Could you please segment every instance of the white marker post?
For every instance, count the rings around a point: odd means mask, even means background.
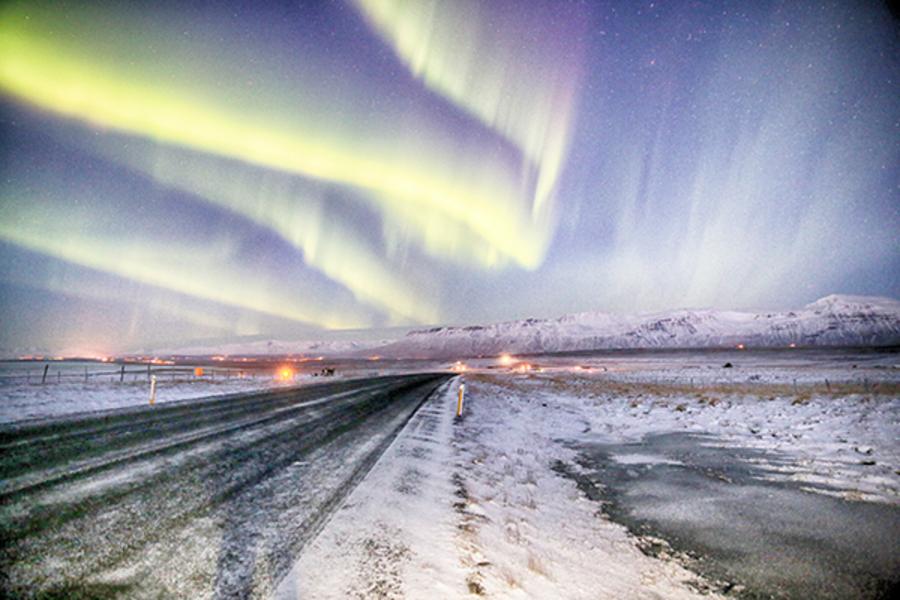
[[[456,416],[460,417],[462,414],[464,398],[465,383],[460,383],[458,391],[458,400]]]
[[[151,377],[150,392],[149,403],[151,406],[154,405],[156,398],[156,387],[157,379],[156,375],[152,375]]]

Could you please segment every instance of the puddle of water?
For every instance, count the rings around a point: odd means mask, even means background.
[[[776,468],[789,462],[783,457],[756,449],[721,446],[713,436],[681,433],[648,436],[639,443],[579,445],[582,474],[575,479],[590,498],[604,502],[604,511],[615,521],[625,524],[634,534],[655,536],[667,540],[674,550],[689,555],[688,566],[713,579],[744,585],[743,598],[803,598],[843,599],[895,597],[900,581],[900,508],[867,502],[852,502],[803,490],[798,483],[767,480],[768,465]],[[572,469],[559,470],[572,477]]]

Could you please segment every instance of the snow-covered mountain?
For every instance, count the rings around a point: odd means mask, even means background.
[[[600,349],[733,347],[741,343],[749,347],[822,346],[887,346],[900,344],[900,302],[889,298],[830,295],[795,311],[755,313],[717,310],[681,310],[659,313],[624,316],[593,312],[569,315],[554,319],[527,319],[483,326],[443,327],[413,331],[401,339],[371,351],[386,357],[407,358],[449,358],[498,354],[502,352],[536,353]]]

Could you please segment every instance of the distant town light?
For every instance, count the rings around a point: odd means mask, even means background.
[[[197,377],[202,377],[204,374],[204,369],[201,367],[195,367],[194,370],[194,376]]]
[[[278,369],[276,377],[282,381],[287,381],[293,379],[295,372],[291,367],[287,366],[283,366]]]
[[[742,343],[740,343],[736,346],[738,350],[743,350],[745,349],[745,345]]]
[[[507,353],[502,353],[498,358],[499,364],[505,366],[509,366],[513,364],[514,360],[511,355]]]

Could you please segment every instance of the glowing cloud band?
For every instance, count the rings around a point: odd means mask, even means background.
[[[365,327],[371,325],[371,319],[361,314],[338,308],[323,300],[301,304],[297,297],[269,281],[262,281],[254,273],[231,266],[223,266],[231,253],[226,245],[208,246],[202,254],[193,246],[178,246],[170,240],[164,243],[138,239],[132,235],[130,227],[118,227],[118,235],[91,227],[92,217],[55,202],[51,211],[44,210],[48,204],[39,197],[4,198],[0,204],[0,239],[33,251],[79,265],[198,298],[304,323],[315,323],[322,327],[337,329]]]
[[[439,313],[431,293],[435,286],[424,273],[416,273],[416,285],[401,276],[401,268],[389,266],[363,239],[361,235],[343,222],[339,215],[327,215],[322,190],[284,174],[262,171],[204,155],[164,148],[152,153],[146,149],[123,150],[100,148],[100,153],[151,178],[156,182],[187,192],[210,203],[234,212],[275,232],[303,253],[305,263],[351,291],[358,300],[384,311],[396,322],[433,323],[439,319]]]
[[[70,30],[67,37],[52,35],[53,28],[78,27],[78,21],[62,22],[51,10],[6,8],[0,17],[0,88],[39,107],[64,116],[158,141],[368,191],[375,200],[388,199],[431,212],[461,225],[486,241],[496,252],[527,268],[536,268],[543,259],[551,231],[522,207],[522,176],[507,169],[489,153],[467,157],[461,165],[449,165],[440,153],[429,156],[420,151],[432,142],[397,149],[396,140],[375,141],[386,151],[373,154],[370,145],[332,139],[327,130],[317,130],[316,115],[277,118],[264,114],[248,114],[244,106],[230,106],[222,90],[188,86],[189,73],[163,80],[142,72],[142,63],[130,64],[126,57],[141,49],[116,47],[128,41],[122,34],[110,42],[124,54],[116,63],[100,53],[95,45],[80,44]],[[85,38],[105,35],[103,29],[75,32]],[[173,57],[165,62],[177,70],[180,63]],[[220,81],[226,90],[234,82]]]
[[[527,5],[490,1],[461,0],[450,2],[438,0],[354,0],[370,23],[388,42],[413,73],[431,89],[445,96],[517,145],[538,173],[533,202],[533,213],[536,218],[546,212],[566,156],[580,76],[579,67],[582,51],[579,38],[583,30],[584,14],[557,1],[545,7],[531,3]]]

